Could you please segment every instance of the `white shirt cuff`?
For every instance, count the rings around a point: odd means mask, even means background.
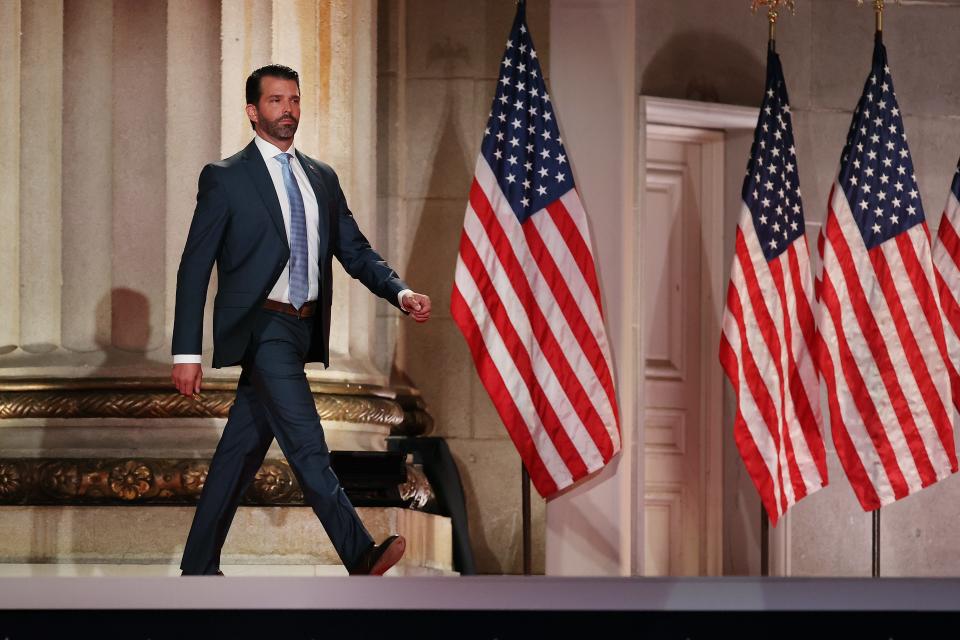
[[[175,354],[173,357],[173,364],[196,363],[201,363],[202,359],[201,355],[197,354]]]
[[[406,294],[410,294],[415,293],[409,289],[403,289],[398,294],[398,304],[402,310],[407,310],[403,303],[403,299]]]

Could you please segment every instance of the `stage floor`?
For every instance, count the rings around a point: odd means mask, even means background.
[[[869,612],[960,612],[960,578],[919,579],[909,578],[845,578],[830,579],[808,578],[566,578],[535,576],[401,577],[213,577],[42,577],[0,578],[0,610],[271,610],[515,611],[728,612],[852,611]]]

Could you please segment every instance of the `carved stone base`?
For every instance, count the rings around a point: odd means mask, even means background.
[[[0,563],[16,574],[36,565],[151,566],[154,573],[178,564],[210,459],[234,397],[236,378],[210,376],[198,398],[177,396],[167,378],[0,378]],[[343,569],[312,509],[302,506],[302,494],[281,452],[273,448],[238,513],[224,548],[223,566],[285,566],[296,572]],[[398,531],[409,539],[404,565],[412,571],[452,571],[452,529],[449,519],[427,513],[435,502],[423,471],[400,458],[391,474],[344,473],[343,484],[368,528],[378,540]],[[310,379],[310,387],[333,455],[344,449],[386,459],[385,439],[388,434],[419,435],[429,431],[432,421],[415,389]]]
[[[148,575],[167,574],[178,566],[194,512],[194,507],[35,507],[0,507],[0,575],[24,575],[28,566],[58,564],[75,567],[64,571],[69,573],[81,565],[99,566],[124,566],[123,575]],[[261,566],[259,575],[306,574],[347,574],[313,511],[305,507],[241,507],[237,513],[223,550],[221,565],[227,574],[227,567],[249,567],[254,575]],[[384,508],[359,508],[358,513],[371,534],[379,540],[392,533],[402,533],[408,540],[406,554],[397,569],[399,575],[452,571],[452,530],[449,518],[404,509]],[[284,567],[274,574],[268,567]],[[143,565],[143,572],[138,574],[137,565]],[[48,567],[39,573],[54,571]]]
[[[237,380],[222,375],[204,380],[203,392],[195,399],[177,395],[169,379],[152,377],[128,378],[0,378],[0,450],[5,458],[168,458],[209,460],[220,438],[235,392]],[[387,435],[424,435],[432,428],[432,420],[417,390],[408,387],[311,380],[310,385],[329,449],[333,451],[384,451]],[[284,455],[274,441],[267,458],[280,458]]]

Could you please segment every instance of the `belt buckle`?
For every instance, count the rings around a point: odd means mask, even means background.
[[[304,303],[300,308],[296,309],[295,310],[295,314],[298,320],[303,318],[302,317],[302,313],[306,303]]]

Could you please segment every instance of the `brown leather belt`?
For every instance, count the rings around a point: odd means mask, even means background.
[[[266,299],[262,308],[280,312],[300,318],[308,318],[315,314],[317,305],[316,301],[310,301],[303,304],[298,311],[292,304],[277,301],[270,299]]]

